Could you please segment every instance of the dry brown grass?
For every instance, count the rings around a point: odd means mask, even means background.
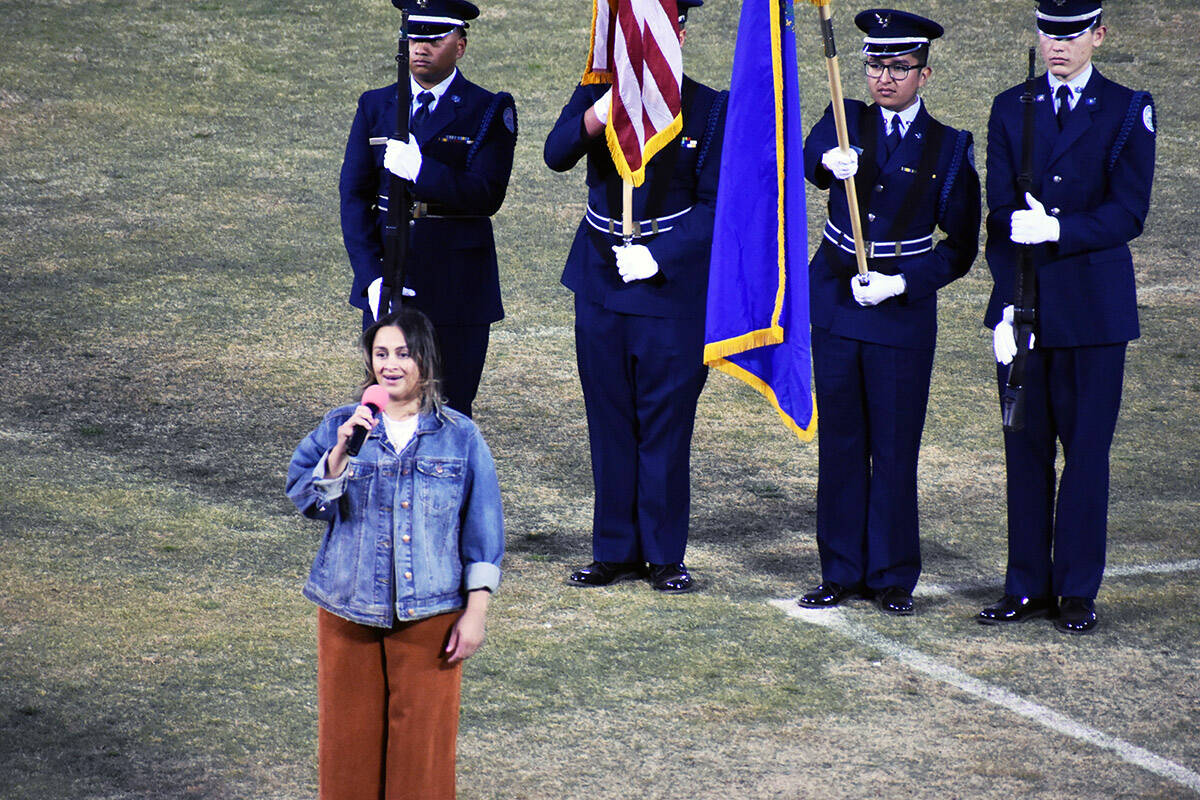
[[[113,4],[28,0],[4,4],[0,65],[0,455],[8,469],[0,549],[0,794],[13,798],[299,798],[313,795],[315,718],[312,608],[297,594],[320,531],[297,517],[281,493],[284,466],[294,443],[357,384],[357,313],[343,304],[349,276],[337,229],[336,174],[357,93],[390,80],[393,10],[380,0],[331,4],[157,0]],[[500,466],[510,534],[505,586],[493,609],[490,640],[466,671],[460,766],[462,798],[1074,797],[1179,797],[1184,788],[921,676],[862,643],[788,620],[765,601],[795,595],[818,576],[814,529],[815,445],[799,445],[755,393],[714,373],[702,398],[694,446],[691,564],[702,585],[697,595],[664,599],[635,584],[588,592],[563,585],[568,567],[588,558],[591,492],[584,417],[575,369],[570,294],[556,283],[582,201],[582,175],[553,175],[541,165],[541,144],[582,64],[586,2],[490,0],[473,32],[464,71],[478,82],[516,94],[522,127],[510,195],[496,221],[508,318],[496,328],[477,413]],[[1200,13],[1190,0],[1136,0],[1115,6],[1099,67],[1123,82],[1155,92],[1161,123],[1158,178],[1147,233],[1135,244],[1144,337],[1130,349],[1123,415],[1114,447],[1110,563],[1123,567],[1200,557],[1197,304],[1195,45]],[[1079,642],[1040,624],[996,632],[969,620],[996,589],[970,589],[921,599],[917,617],[893,621],[858,603],[849,612],[877,633],[1200,771],[1197,573],[1107,579],[1100,596],[1102,632]],[[943,293],[941,331],[921,473],[925,581],[950,586],[997,586],[1004,566],[1003,477],[988,342],[979,324],[990,282],[983,262]],[[913,9],[946,23],[927,100],[942,119],[976,131],[979,154],[991,95],[1021,78],[1030,4],[1024,0],[929,1]],[[686,57],[695,78],[725,85],[739,5],[733,0],[709,0],[693,19]],[[810,7],[797,4],[806,120],[826,104]],[[836,9],[848,94],[856,96],[851,9]]]

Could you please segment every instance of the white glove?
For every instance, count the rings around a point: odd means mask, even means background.
[[[641,280],[650,278],[659,272],[658,263],[645,245],[622,245],[612,247],[615,254],[619,274],[626,284],[634,280]]]
[[[857,275],[850,279],[853,297],[861,306],[868,307],[874,306],[890,298],[903,294],[906,290],[906,281],[902,275],[889,275],[869,270],[868,275],[869,283],[865,286],[861,284]]]
[[[382,281],[382,277],[374,279],[367,289],[367,296],[369,305],[372,315],[375,319],[379,319],[379,306],[381,297]],[[405,286],[402,290],[402,295],[408,297],[413,297],[416,295],[415,291]]]
[[[1047,214],[1042,204],[1028,191],[1025,196],[1029,209],[1014,211],[1011,216],[1011,240],[1016,243],[1030,245],[1058,241],[1060,236],[1060,227],[1059,220]]]
[[[839,148],[832,148],[823,154],[821,160],[822,165],[832,173],[837,180],[845,180],[854,176],[858,168],[858,152],[852,149],[844,151]]]
[[[378,311],[380,302],[382,283],[382,277],[374,279],[367,289],[367,294],[368,302],[372,317],[378,321],[379,315]]]
[[[598,120],[602,125],[606,125],[608,120],[612,99],[612,90],[611,87],[592,105],[592,110]]]
[[[411,134],[407,142],[394,139],[388,139],[384,156],[384,168],[396,176],[415,182],[420,171],[422,163],[422,156],[419,146]]]
[[[1006,365],[1011,363],[1015,356],[1017,348],[1013,323],[1014,305],[1007,305],[1002,311],[1002,319],[995,327],[993,333],[993,346],[995,358],[997,363]]]
[[[1018,349],[1015,337],[1014,316],[1014,305],[1007,305],[1002,312],[1002,320],[996,326],[993,333],[993,346],[995,357],[998,363],[1006,365],[1012,362]],[[1035,335],[1030,331],[1029,349],[1033,349],[1035,341]]]

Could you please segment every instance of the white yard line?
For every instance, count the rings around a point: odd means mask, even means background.
[[[950,665],[880,634],[869,627],[850,618],[843,608],[817,610],[800,608],[793,600],[771,600],[771,604],[793,618],[830,629],[857,642],[874,648],[935,680],[953,686],[990,703],[1002,707],[1060,733],[1111,751],[1125,761],[1200,793],[1200,774],[1138,746],[1103,732],[1038,703],[1026,699],[1008,690],[976,678]]]
[[[1103,576],[1107,578],[1120,578],[1151,574],[1163,574],[1192,571],[1200,571],[1200,558],[1180,561],[1143,565],[1107,567]],[[1002,592],[1004,587],[1003,580],[990,582],[981,582],[945,585],[926,583],[919,583],[914,592],[915,597],[940,597],[989,589]]]

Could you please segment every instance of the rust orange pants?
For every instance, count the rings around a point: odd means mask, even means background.
[[[391,629],[363,626],[318,608],[318,761],[321,800],[452,800],[455,796],[455,757],[460,698],[461,665],[450,665],[441,653],[460,612],[456,611],[417,621],[395,623]]]

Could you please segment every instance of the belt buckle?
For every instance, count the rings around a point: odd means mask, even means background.
[[[876,258],[875,249],[875,241],[865,241],[866,258]]]
[[[894,254],[896,257],[900,257],[902,254],[902,245],[901,241],[895,241]]]
[[[609,232],[611,236],[624,238],[626,234],[624,232],[623,223],[619,231],[615,220],[609,218]],[[638,220],[633,220],[628,235],[630,239],[641,237],[641,224]]]

